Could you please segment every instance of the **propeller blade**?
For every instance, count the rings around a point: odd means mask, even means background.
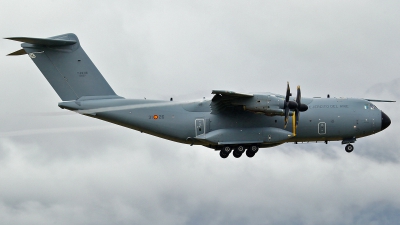
[[[304,104],[301,104],[301,89],[299,84],[297,87],[297,93],[296,100],[297,106],[295,110],[296,125],[296,129],[299,123],[300,113],[301,112],[303,112],[307,110],[308,108],[308,106]]]
[[[296,101],[298,105],[298,110],[301,112],[307,111],[308,110],[308,106],[304,104],[301,104],[301,93],[300,86],[298,86],[297,89],[297,94]]]
[[[291,95],[290,90],[289,82],[287,82],[287,89],[285,98],[284,107],[285,116],[284,119],[284,128],[286,128],[288,122],[289,112],[291,105],[292,107],[294,106],[290,104],[289,99]]]
[[[288,122],[289,112],[289,108],[287,107],[286,106],[285,111],[284,123],[284,127],[285,129]]]
[[[287,89],[285,101],[286,103],[289,102],[289,97],[291,96],[289,82],[287,82]]]
[[[297,86],[297,91],[296,102],[298,105],[299,107],[301,104],[301,93],[300,86]]]

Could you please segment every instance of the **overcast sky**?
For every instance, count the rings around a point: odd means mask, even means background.
[[[252,160],[246,157],[221,159],[218,153],[204,147],[182,145],[90,118],[69,113],[57,107],[60,99],[28,56],[8,57],[4,55],[20,49],[20,43],[0,39],[0,66],[1,70],[0,95],[0,224],[9,224],[266,224],[397,224],[400,219],[400,176],[399,103],[380,103],[376,105],[392,118],[392,124],[386,131],[356,141],[354,153],[348,154],[339,142],[304,144],[300,145],[286,144],[271,149],[261,149]],[[301,85],[303,96],[355,97],[400,100],[400,26],[399,1],[342,1],[216,1],[104,1],[62,1],[38,0],[34,1],[1,1],[0,6],[0,37],[26,36],[31,37],[48,37],[71,32],[77,34],[83,47],[118,95],[128,98],[144,98],[186,100],[212,97],[211,89],[223,89],[242,92],[266,91],[284,94],[287,80],[292,86]]]

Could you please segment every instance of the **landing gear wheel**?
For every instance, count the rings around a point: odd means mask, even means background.
[[[220,153],[220,157],[225,159],[226,158],[230,155],[225,153],[221,150]]]
[[[256,151],[257,153],[259,149],[258,146],[251,146],[250,150],[251,148],[251,152],[252,151],[256,153]]]
[[[351,153],[354,149],[353,145],[349,144],[347,146],[346,144],[345,150],[346,152]]]
[[[244,146],[240,145],[236,147],[233,151],[233,156],[236,158],[240,158],[244,152],[245,149]]]
[[[227,154],[228,154],[232,151],[231,147],[227,146],[224,146],[221,151],[222,151]]]
[[[227,146],[225,146],[220,150],[220,154],[221,158],[227,158],[232,150],[231,147]]]
[[[248,150],[246,152],[246,156],[249,156],[247,157],[251,158],[256,154]]]
[[[239,152],[243,153],[244,149],[245,150],[244,146],[240,145],[236,147],[236,150]]]
[[[249,149],[247,149],[246,154],[249,158],[251,158],[257,153],[259,149],[258,146],[253,145],[252,147],[251,145]]]
[[[243,154],[236,151],[233,151],[233,156],[236,158],[240,158],[242,155]]]

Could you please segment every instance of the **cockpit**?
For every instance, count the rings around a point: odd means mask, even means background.
[[[369,103],[364,105],[364,109],[368,109],[373,110],[379,109],[373,104]]]

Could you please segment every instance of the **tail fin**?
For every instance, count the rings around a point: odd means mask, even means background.
[[[116,94],[84,51],[80,45],[80,42],[75,34],[65,34],[48,38],[13,37],[8,39],[23,42],[22,49],[8,55],[19,55],[28,54],[63,101],[75,100],[84,96],[102,96],[106,97],[117,96]]]

